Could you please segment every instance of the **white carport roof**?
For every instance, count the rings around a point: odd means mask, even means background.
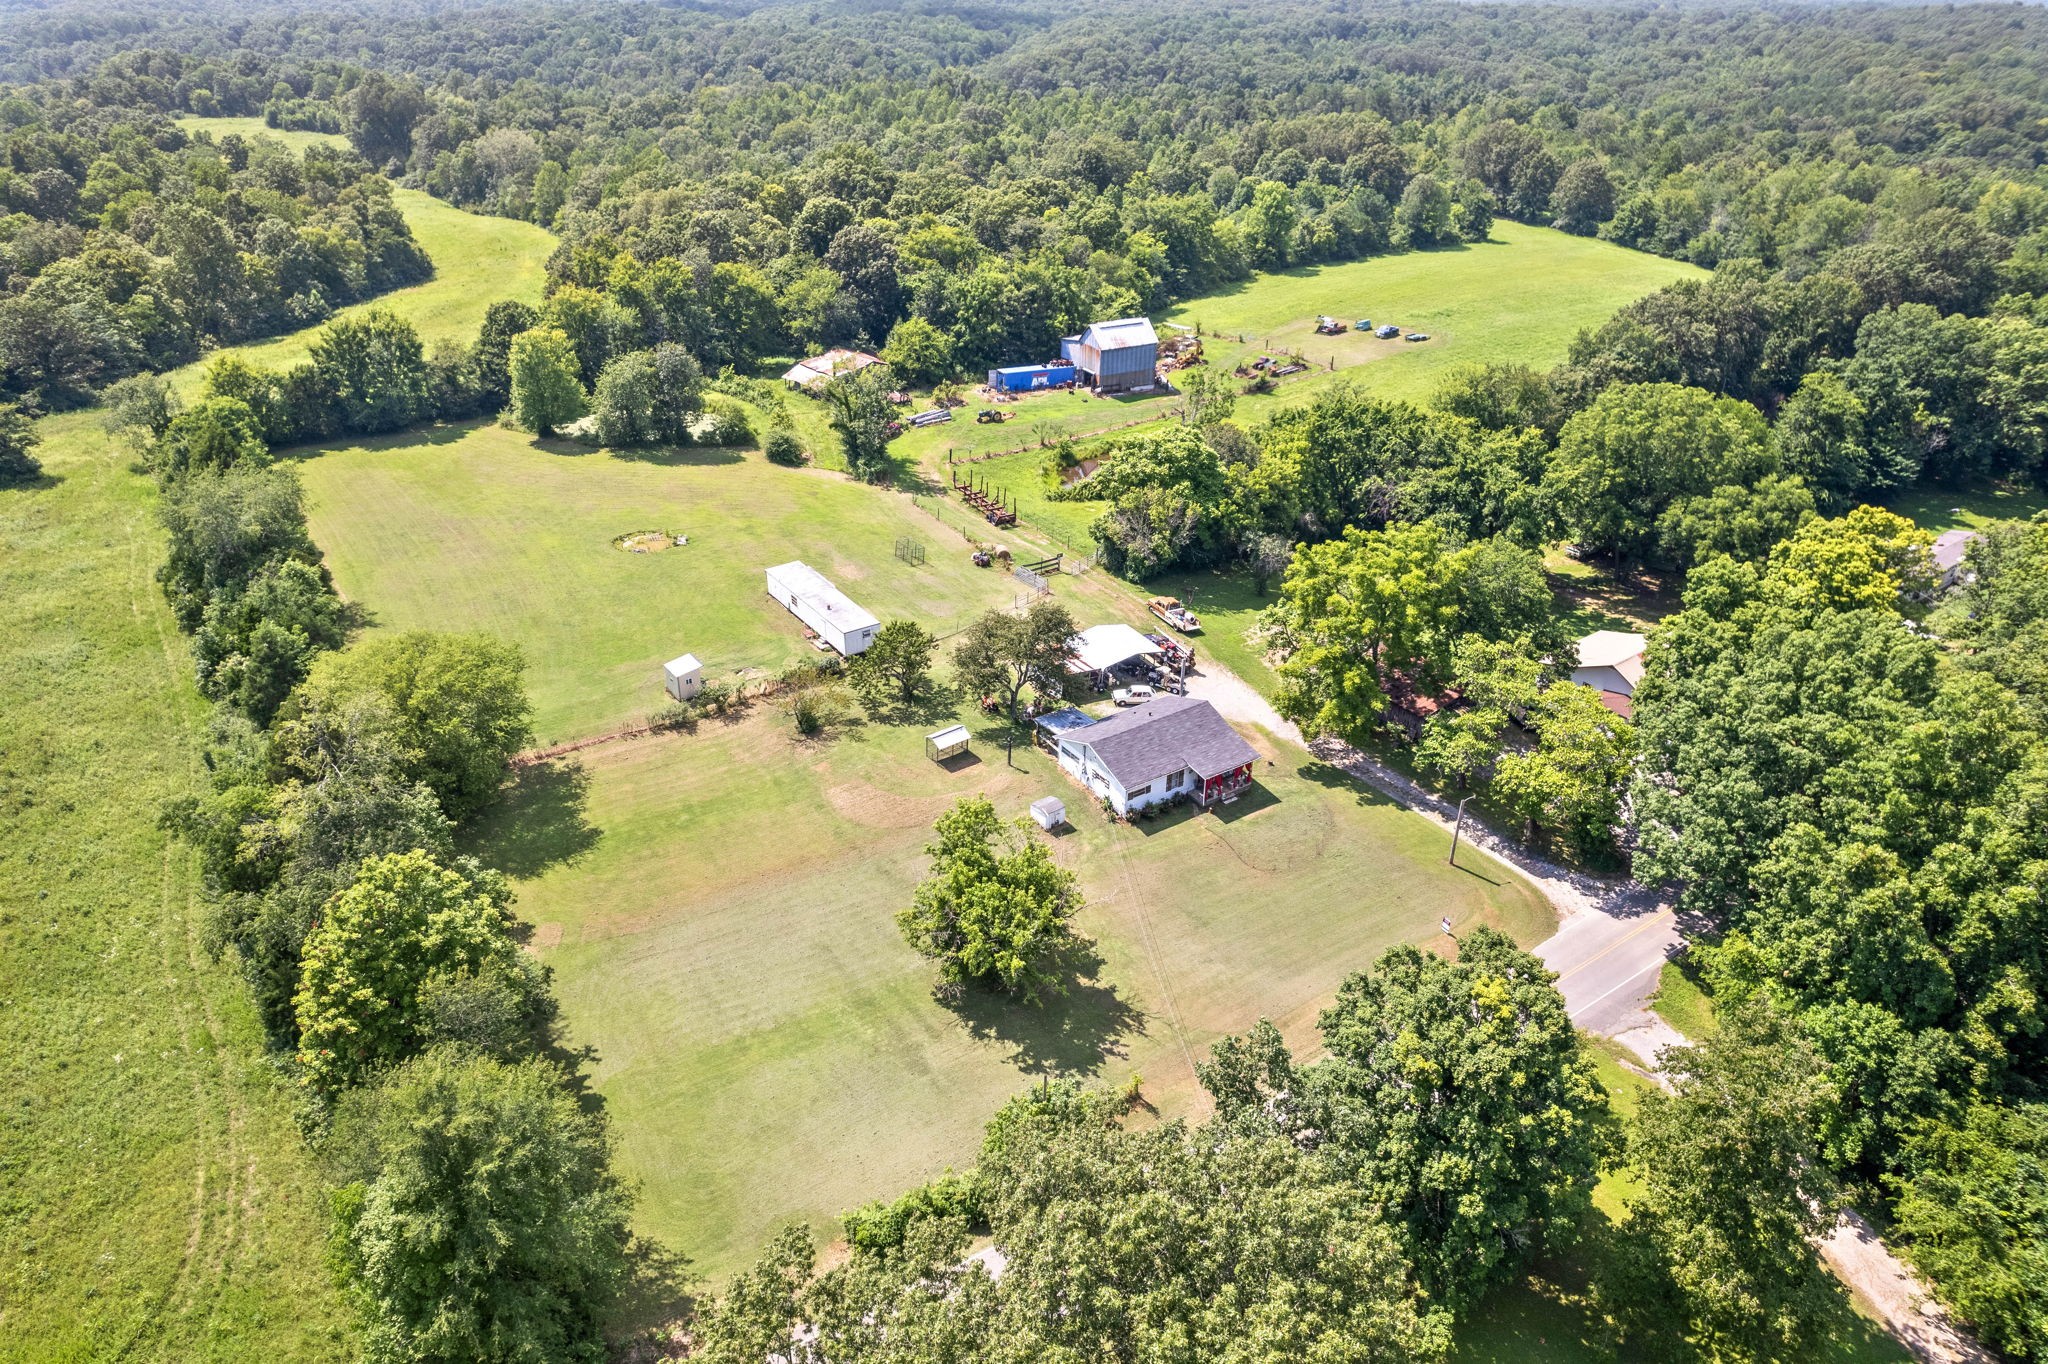
[[[1068,646],[1074,660],[1070,667],[1072,671],[1089,672],[1106,670],[1135,657],[1157,655],[1159,649],[1139,631],[1124,623],[1110,623],[1087,628],[1071,639]]]

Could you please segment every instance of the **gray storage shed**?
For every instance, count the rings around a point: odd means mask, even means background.
[[[1156,384],[1159,340],[1150,320],[1143,316],[1093,323],[1079,336],[1061,339],[1062,358],[1072,361],[1084,382],[1108,395],[1149,388]]]

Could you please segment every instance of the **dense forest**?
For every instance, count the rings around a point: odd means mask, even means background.
[[[159,577],[215,712],[205,791],[166,810],[213,892],[212,946],[237,960],[336,1181],[334,1255],[376,1359],[593,1358],[627,1274],[629,1197],[560,1057],[548,977],[517,946],[504,877],[457,852],[529,735],[519,650],[489,638],[416,633],[349,642],[362,620],[332,590],[281,446],[493,413],[544,436],[587,415],[607,445],[744,444],[763,361],[831,344],[867,345],[919,388],[1036,354],[1091,318],[1148,312],[1271,269],[1482,240],[1502,217],[1600,238],[1711,269],[1626,307],[1547,371],[1502,364],[1454,374],[1424,407],[1340,387],[1242,424],[1217,376],[1188,376],[1182,420],[1095,447],[1096,471],[1053,495],[1092,504],[1107,566],[1129,577],[1222,566],[1257,581],[1286,715],[1311,732],[1371,746],[1402,698],[1444,702],[1407,743],[1418,767],[1487,791],[1545,849],[1675,886],[1724,1021],[1623,1130],[1537,961],[1482,929],[1452,963],[1400,948],[1341,986],[1310,1064],[1265,1024],[1219,1044],[1201,1068],[1211,1119],[1133,1128],[1121,1099],[1048,1084],[995,1115],[975,1170],[849,1217],[849,1259],[821,1272],[803,1234],[782,1236],[694,1324],[703,1357],[910,1360],[1017,1358],[1440,1359],[1458,1315],[1542,1254],[1584,1236],[1598,1172],[1627,1167],[1633,1201],[1597,1293],[1616,1340],[1663,1358],[1796,1357],[1830,1294],[1805,1246],[1844,1189],[1888,1217],[1896,1239],[1988,1343],[2016,1360],[2048,1354],[2048,1093],[2048,521],[1994,526],[1944,594],[1921,530],[1868,504],[1916,487],[2048,487],[2048,12],[2030,7],[1204,5],[1108,0],[1089,5],[583,5],[0,7],[0,481],[29,481],[36,414],[92,404],[156,479],[170,553]],[[474,343],[427,352],[407,321],[377,308],[331,323],[290,370],[216,359],[190,399],[153,376],[226,343],[313,325],[430,271],[392,201],[392,183],[558,233],[545,304],[495,303]],[[1541,551],[1563,539],[1627,584],[1653,572],[1680,592],[1627,722],[1555,676],[1569,648]],[[852,473],[886,479],[886,385],[874,376],[831,386]],[[345,149],[186,133],[192,114],[345,136]],[[970,1229],[994,1231],[1011,1259],[999,1283],[964,1260]],[[454,1166],[489,1171],[479,1192],[438,1181]],[[763,445],[804,457],[781,425]]]

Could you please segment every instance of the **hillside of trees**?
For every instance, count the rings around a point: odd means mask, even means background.
[[[342,306],[427,278],[432,268],[392,201],[390,182],[353,152],[315,147],[300,157],[272,139],[194,141],[158,109],[70,98],[58,87],[41,86],[10,92],[0,126],[0,397],[43,410],[76,406],[113,381],[182,364],[217,344],[311,326]]]

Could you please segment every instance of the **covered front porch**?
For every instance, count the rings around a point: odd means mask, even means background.
[[[1252,765],[1248,763],[1212,776],[1200,779],[1194,788],[1193,799],[1205,809],[1217,805],[1232,803],[1245,794],[1252,784],[1251,775]]]

